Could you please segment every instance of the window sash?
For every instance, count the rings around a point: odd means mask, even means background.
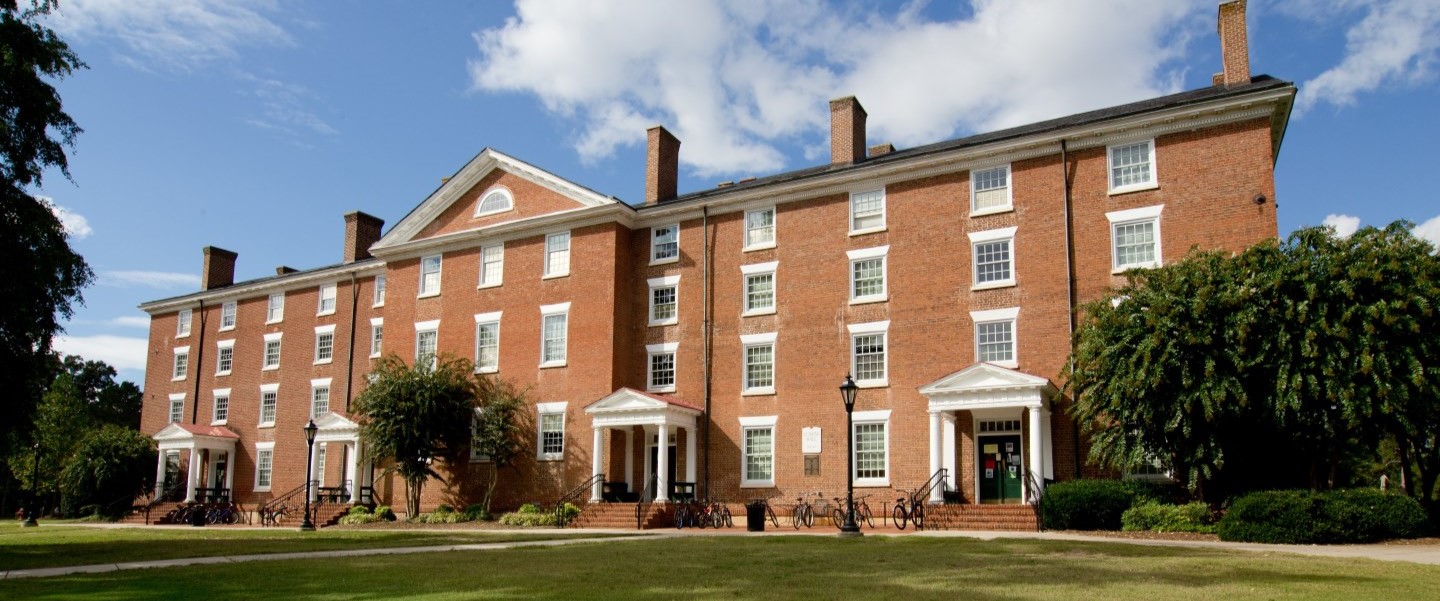
[[[222,304],[220,329],[234,328],[236,324],[236,315],[237,305],[234,301]]]
[[[878,228],[884,226],[884,204],[885,198],[883,189],[874,191],[852,194],[850,203],[851,213],[851,231],[857,231]]]
[[[773,243],[775,239],[774,221],[775,217],[774,209],[757,210],[746,213],[746,223],[745,246],[749,247]]]
[[[419,295],[439,294],[441,281],[441,256],[436,255],[422,258],[421,263],[421,275]]]
[[[885,291],[885,257],[880,257],[852,261],[852,299],[858,299],[883,295]]]
[[[487,194],[481,202],[476,211],[477,215],[502,212],[511,210],[513,207],[509,194],[498,190]]]
[[[854,448],[855,476],[856,480],[867,479],[886,479],[888,471],[888,452],[886,438],[886,423],[860,423],[854,424]]]
[[[1007,321],[987,322],[976,324],[976,335],[978,355],[978,361],[985,362],[1007,362],[1014,361],[1014,321]]]
[[[774,388],[774,348],[772,344],[745,346],[745,389],[759,389]]]
[[[492,370],[498,368],[499,352],[499,322],[494,322],[477,324],[476,329],[477,348],[476,357],[476,368]]]
[[[503,246],[496,245],[482,247],[481,254],[481,263],[479,279],[480,285],[497,285],[503,281]]]
[[[745,472],[743,477],[744,481],[773,481],[774,477],[773,468],[774,451],[773,428],[765,427],[761,428],[745,428],[745,457],[744,466]]]
[[[677,287],[673,286],[655,287],[651,292],[652,299],[651,316],[651,322],[657,322],[668,321],[676,319],[677,301]]]
[[[375,285],[373,301],[373,306],[382,306],[385,304],[385,300],[387,288],[387,279],[385,275],[380,275],[375,278]]]
[[[187,336],[191,333],[193,314],[191,309],[185,309],[178,312],[177,317],[177,337]]]
[[[272,484],[273,460],[273,449],[259,449],[257,454],[256,483],[257,487],[270,487]]]
[[[1139,222],[1116,224],[1114,228],[1116,267],[1121,268],[1129,266],[1151,265],[1156,262],[1156,253],[1157,241],[1155,235],[1156,223],[1153,219]]]
[[[188,373],[188,352],[183,352],[174,354],[174,361],[172,379],[183,379],[187,377]]]
[[[265,348],[264,367],[278,367],[280,362],[281,340],[266,341]]]
[[[223,375],[231,373],[233,366],[233,347],[219,347],[217,351],[217,375]]]
[[[377,324],[371,327],[371,346],[370,355],[375,356],[380,355],[382,351],[383,331],[383,325]]]
[[[328,361],[333,359],[334,339],[334,334],[329,332],[317,334],[316,339],[316,362]]]
[[[1135,144],[1113,147],[1110,152],[1111,188],[1120,188],[1128,186],[1147,184],[1153,182],[1153,176],[1151,166],[1151,146],[1148,141]]]
[[[678,225],[672,225],[652,228],[652,261],[664,260],[678,257]]]
[[[311,418],[318,417],[329,412],[330,386],[327,385],[323,386],[317,386],[312,388],[312,397]]]
[[[544,316],[543,324],[544,334],[542,357],[542,362],[547,363],[566,361],[567,331],[568,314],[562,313]]]
[[[217,395],[214,401],[214,410],[213,421],[218,422],[223,422],[228,420],[228,415],[229,395]]]
[[[570,232],[562,232],[546,236],[546,257],[545,272],[546,276],[565,274],[569,272],[570,260]]]
[[[277,408],[278,396],[278,392],[274,391],[262,391],[261,395],[260,422],[262,425],[275,423]]]
[[[435,330],[422,330],[417,332],[416,345],[416,364],[429,363],[433,364],[436,359],[436,355],[438,348],[438,332]]]
[[[179,422],[183,420],[184,406],[184,398],[179,398],[177,399],[170,399],[169,416],[169,422]]]
[[[753,274],[746,276],[746,311],[775,308],[774,273]]]
[[[323,314],[334,313],[336,306],[336,285],[332,284],[322,285],[319,289],[319,300],[318,313]]]
[[[541,436],[541,455],[546,456],[558,456],[563,455],[564,415],[559,413],[541,414],[540,432]]]
[[[284,297],[283,293],[278,293],[270,295],[267,307],[267,323],[271,323],[283,320],[284,304]]]
[[[1008,281],[1012,279],[1011,264],[1011,240],[999,240],[997,241],[978,243],[974,245],[975,268],[975,283],[981,283]]]
[[[854,361],[855,379],[859,381],[886,380],[886,334],[882,333],[855,335],[852,340]]]
[[[650,354],[650,375],[649,380],[651,389],[674,388],[676,378],[675,353],[671,352]]]

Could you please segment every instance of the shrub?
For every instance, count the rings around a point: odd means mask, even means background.
[[[555,512],[557,525],[562,525],[567,524],[581,513],[581,509],[575,505],[567,502]]]
[[[1131,507],[1122,514],[1122,529],[1128,531],[1176,532],[1192,532],[1211,533],[1215,532],[1215,517],[1204,502],[1195,502],[1183,505],[1171,505],[1152,502],[1146,502]]]
[[[559,512],[541,512],[539,505],[532,503],[525,503],[517,511],[502,515],[498,522],[504,525],[521,526],[556,526]],[[572,505],[567,503],[562,512],[568,512],[572,507],[578,516],[579,509]]]
[[[1040,507],[1042,522],[1046,529],[1059,530],[1119,530],[1122,526],[1122,516],[1126,510],[1139,503],[1156,500],[1159,495],[1156,485],[1144,482],[1117,480],[1083,479],[1052,484],[1047,488]]]
[[[488,521],[493,518],[489,513],[484,504],[471,504],[465,508],[464,513],[472,520],[479,520]]]
[[[371,510],[367,507],[362,505],[358,505],[353,507],[348,511],[347,516],[354,515],[372,515]]]
[[[114,425],[107,425],[100,429],[89,433],[79,441],[68,463],[59,475],[59,485],[68,514],[75,514],[80,506],[96,514],[112,518],[120,517],[129,512],[136,497],[152,486],[156,456],[153,440],[137,431]]]
[[[537,514],[541,512],[537,504],[531,503],[524,503],[517,511],[517,513],[528,514]]]
[[[380,505],[374,509],[373,514],[378,520],[389,521],[394,521],[397,519],[392,509],[388,506],[384,505]]]
[[[369,512],[357,513],[352,510],[352,512],[342,517],[339,521],[340,524],[345,525],[366,524],[381,521],[377,516]]]
[[[1252,542],[1292,544],[1329,544],[1362,543],[1395,538],[1413,538],[1423,535],[1428,527],[1426,514],[1417,501],[1408,497],[1371,490],[1357,489],[1316,493],[1308,491],[1265,491],[1248,494],[1236,500],[1219,524],[1218,532],[1222,540]]]

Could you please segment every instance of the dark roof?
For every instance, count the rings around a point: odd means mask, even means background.
[[[197,297],[213,293],[221,293],[229,289],[253,285],[258,285],[281,280],[303,277],[315,273],[344,267],[361,266],[370,263],[378,263],[379,259],[371,257],[348,263],[341,263],[258,278],[237,282],[227,286],[213,288],[145,302],[141,306],[151,305],[177,301],[193,297]]]
[[[720,188],[713,188],[689,193],[653,205],[637,207],[640,211],[710,198],[715,196],[865,167],[886,164],[932,154],[1075,127],[1146,113],[1266,90],[1282,88],[1294,84],[1266,75],[1253,77],[1250,83],[1238,86],[1213,86],[1082,113],[1002,130],[965,137],[893,152],[852,164],[816,166],[755,179]]]

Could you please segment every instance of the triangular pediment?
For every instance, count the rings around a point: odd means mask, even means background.
[[[320,431],[331,431],[336,430],[353,431],[359,428],[358,424],[344,416],[334,412],[328,412],[315,420],[315,424]]]
[[[587,414],[654,411],[673,409],[683,412],[696,414],[700,413],[700,409],[676,400],[646,393],[630,388],[622,388],[584,408]]]
[[[920,393],[928,395],[1016,389],[1034,389],[1053,388],[1047,379],[988,363],[977,363],[948,375],[919,389]]]

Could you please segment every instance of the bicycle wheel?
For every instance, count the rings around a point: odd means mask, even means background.
[[[845,511],[839,508],[835,508],[832,513],[832,520],[835,527],[842,528],[845,523]]]
[[[915,503],[912,510],[911,519],[913,522],[917,531],[923,529],[925,521],[925,511],[923,503]]]
[[[813,528],[814,520],[814,510],[812,506],[806,505],[804,513],[804,525],[808,528]]]
[[[896,527],[900,530],[905,530],[907,518],[907,513],[902,505],[898,504],[892,509],[892,519]]]
[[[686,514],[687,512],[685,507],[681,506],[676,508],[674,515],[674,524],[677,530],[685,528]]]
[[[863,520],[868,528],[874,529],[873,514],[867,504],[861,504],[859,511],[857,511],[857,522]]]
[[[728,506],[722,505],[721,512],[723,523],[725,528],[733,528],[733,516]]]
[[[778,518],[772,508],[767,502],[766,509],[767,517],[772,524],[773,527],[778,528]]]

